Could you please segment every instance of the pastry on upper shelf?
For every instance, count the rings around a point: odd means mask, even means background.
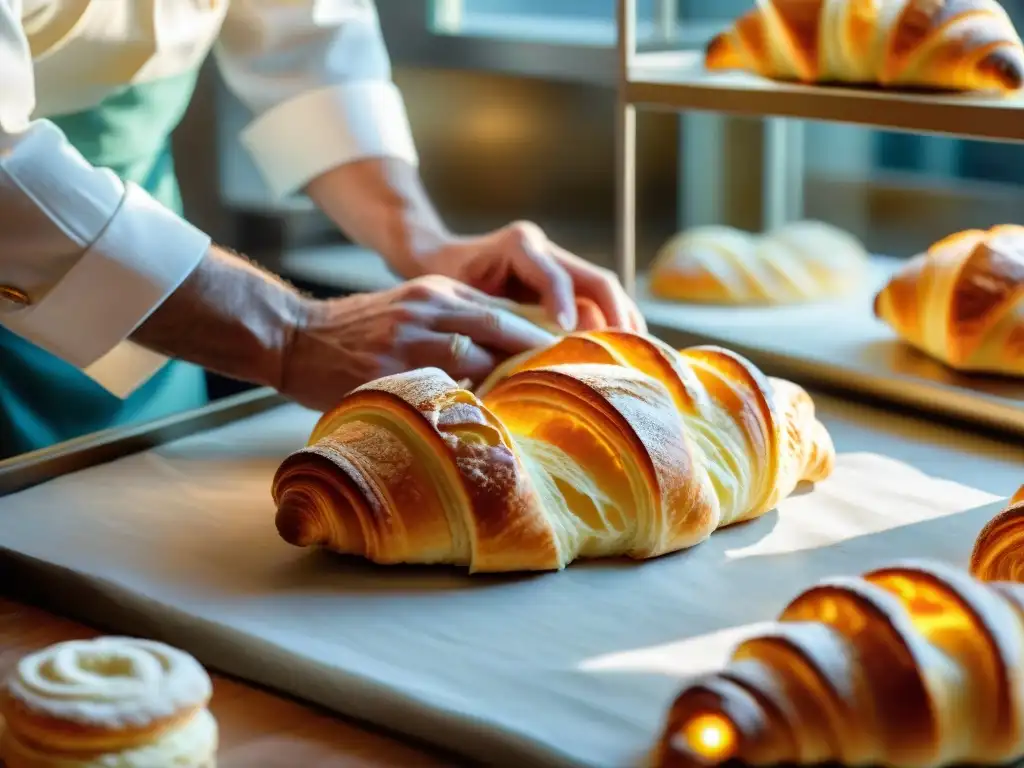
[[[506,361],[474,395],[434,367],[388,377],[362,386],[318,422],[306,446],[283,461],[273,482],[277,527],[283,539],[297,546],[317,546],[383,563],[445,563],[468,567],[473,572],[557,570],[580,557],[624,556],[650,558],[698,544],[719,527],[760,516],[793,491],[801,480],[816,481],[830,475],[836,455],[807,391],[790,382],[766,377],[743,357],[716,347],[695,347],[679,352],[652,337],[620,331],[570,333],[551,345]]]
[[[1024,376],[1024,226],[1005,225],[986,230],[967,230],[945,238],[911,259],[897,272],[875,297],[874,312],[907,343],[958,371]]]
[[[891,768],[935,768],[952,765],[1004,765],[1024,756],[1024,585],[982,582],[940,563],[902,563],[874,570],[860,577],[827,579],[801,594],[782,611],[779,620],[738,645],[724,669],[692,681],[673,703],[657,752],[657,768],[685,768],[723,764],[887,766]]]
[[[1010,500],[1007,506],[983,527],[977,538],[971,555],[970,568],[973,576],[986,581],[1001,581],[1024,582],[1024,485]]]
[[[102,637],[58,643],[22,658],[7,681],[0,702],[0,712],[7,723],[0,741],[0,758],[5,768],[152,768],[170,766],[177,768],[215,768],[219,726],[207,708],[212,692],[212,681],[201,665],[187,653],[158,642],[125,637]]]
[[[650,270],[649,290],[652,295],[665,300],[742,305],[776,305],[820,301],[844,296],[862,284],[869,264],[869,256],[862,244],[852,234],[823,222],[807,220],[792,222],[761,235],[726,226],[702,226],[683,231],[666,242],[656,255]]]
[[[710,42],[705,53],[705,67],[710,70],[743,70],[776,80],[829,84],[870,85],[893,89],[1014,92],[1024,86],[1024,47],[1005,9],[995,0],[764,0]]]

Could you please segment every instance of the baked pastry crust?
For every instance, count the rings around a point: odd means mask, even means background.
[[[958,371],[1024,376],[1024,226],[1004,225],[987,230],[968,230],[954,234],[934,244],[928,251],[909,260],[876,296],[874,309],[875,315],[892,328],[900,338],[920,351]]]
[[[726,668],[691,682],[674,701],[656,755],[659,768],[720,764],[732,760],[751,765],[810,764],[880,765],[928,768],[958,764],[1001,765],[1024,756],[1024,587],[1016,584],[980,582],[962,571],[938,563],[908,562],[874,570],[860,577],[827,580],[802,593],[783,610],[777,623],[739,644]]]
[[[1005,508],[986,524],[979,534],[975,542],[970,561],[970,571],[976,578],[987,581],[1024,582],[1024,485],[1010,500]]]
[[[1024,86],[1024,47],[1005,9],[995,0],[765,0],[735,22],[730,29],[712,38],[705,52],[705,67],[710,70],[745,70],[773,80],[877,86],[895,89],[1014,92]]]
[[[7,681],[0,702],[5,727],[0,743],[0,758],[6,768],[215,768],[218,735],[217,723],[206,707],[212,693],[212,682],[202,666],[188,654],[162,643],[126,637],[104,637],[59,643],[22,658]]]
[[[796,221],[760,235],[725,226],[705,226],[683,231],[666,242],[656,255],[650,270],[649,290],[653,296],[664,300],[739,305],[781,305],[819,301],[841,297],[850,293],[864,282],[869,263],[868,252],[854,236],[834,226],[818,221]]]
[[[448,563],[467,567],[474,572],[561,569],[577,557],[626,556],[645,559],[699,544],[718,527],[757,517],[773,507],[803,480],[814,482],[830,475],[835,451],[806,391],[791,382],[768,378],[742,357],[717,347],[695,347],[679,352],[647,335],[610,330],[569,334],[548,347],[508,360],[473,394],[437,369],[423,369],[381,379],[359,388],[316,424],[306,447],[289,456],[278,469],[272,488],[280,536],[296,546],[318,546],[384,563]]]

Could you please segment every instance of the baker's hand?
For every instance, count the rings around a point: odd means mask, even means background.
[[[449,276],[489,294],[527,303],[540,303],[548,312],[551,319],[565,330],[588,330],[600,325],[585,317],[577,317],[576,297],[591,299],[604,315],[603,326],[645,332],[646,325],[640,311],[612,272],[587,262],[551,242],[537,225],[527,222],[517,222],[485,235],[454,238],[434,252],[419,258],[423,272]]]
[[[333,408],[349,390],[379,377],[431,366],[441,368],[456,380],[467,379],[477,384],[505,357],[553,342],[553,335],[501,307],[499,301],[466,285],[436,274],[411,280],[389,290],[323,301],[309,300],[287,346],[279,389],[287,396],[312,409],[323,411]]]

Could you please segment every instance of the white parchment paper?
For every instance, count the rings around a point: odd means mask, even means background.
[[[268,486],[283,456],[303,443],[315,415],[290,406],[0,499],[0,566],[5,577],[25,579],[65,610],[119,631],[155,636],[183,647],[213,667],[450,748],[494,766],[641,766],[683,677],[721,665],[740,635],[773,616],[799,591],[824,576],[855,572],[899,558],[927,556],[964,564],[976,532],[1001,504],[993,502],[1024,481],[1024,453],[908,420],[874,418],[871,411],[817,400],[842,454],[834,476],[751,524],[725,530],[688,552],[644,563],[606,562],[576,565],[561,573],[522,577],[469,577],[445,568],[379,567],[288,546],[277,537]],[[988,491],[933,476],[944,473]]]

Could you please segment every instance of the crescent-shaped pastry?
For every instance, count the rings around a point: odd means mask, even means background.
[[[902,768],[935,768],[957,764],[1000,765],[1024,757],[1024,585],[983,583],[960,571],[938,563],[905,563],[872,571],[859,578],[838,578],[823,582],[802,593],[782,612],[777,623],[738,645],[725,669],[689,683],[673,703],[657,753],[658,768],[705,766],[734,761],[748,765],[811,764],[880,765]]]
[[[756,7],[737,20],[731,28],[713,38],[706,49],[705,64],[708,70],[743,70],[776,80],[828,84],[873,85],[895,89],[905,88],[950,91],[989,91],[1007,93],[1019,90],[1024,83],[1024,47],[1009,15],[997,0],[758,0]]]
[[[657,253],[650,269],[649,289],[652,295],[665,300],[740,305],[782,305],[834,299],[848,294],[862,284],[867,272],[869,256],[862,244],[850,234],[826,223],[815,221],[799,221],[786,224],[761,236],[727,226],[696,227],[673,236]]]
[[[212,682],[203,667],[190,655],[161,643],[124,637],[103,637],[57,644],[22,658],[6,683],[0,705],[6,725],[0,741],[0,757],[7,768],[215,768],[219,729],[207,706],[212,693]]]
[[[909,260],[876,296],[874,307],[875,315],[889,325],[905,342],[957,371],[1024,376],[1024,226],[1004,225],[985,231],[968,229],[935,243],[928,251]]]
[[[552,345],[506,362],[474,393],[460,387],[439,369],[424,369],[381,379],[358,389],[318,422],[306,446],[283,461],[272,484],[279,532],[286,541],[299,546],[318,546],[384,563],[448,563],[467,567],[473,572],[561,569],[577,557],[626,556],[645,559],[698,544],[719,527],[757,517],[773,507],[802,481],[823,480],[834,466],[834,448],[807,392],[791,382],[767,378],[744,358],[716,347],[696,347],[678,352],[654,338],[618,330],[569,334]]]
[[[1007,507],[986,524],[979,534],[975,542],[970,561],[970,572],[977,578],[985,581],[1024,582],[1024,485],[1010,500]]]

